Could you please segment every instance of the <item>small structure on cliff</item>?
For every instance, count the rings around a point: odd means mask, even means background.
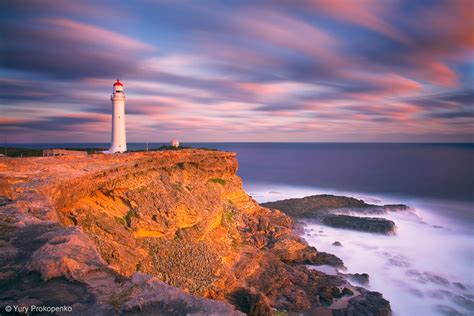
[[[178,139],[174,138],[173,138],[170,143],[171,147],[178,148],[180,145],[180,143]]]
[[[43,155],[44,157],[53,156],[87,156],[89,152],[85,151],[74,150],[60,149],[46,149],[44,150],[43,151]]]
[[[112,107],[112,143],[110,149],[105,153],[115,153],[117,152],[122,153],[127,151],[126,135],[125,122],[125,96],[123,91],[124,87],[118,78],[117,80],[113,85],[113,94],[111,95]]]

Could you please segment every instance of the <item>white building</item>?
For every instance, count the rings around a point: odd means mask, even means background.
[[[111,95],[112,107],[112,143],[108,153],[114,153],[119,152],[121,153],[127,151],[126,135],[125,120],[125,96],[123,90],[124,86],[118,79],[113,85],[113,94]]]
[[[179,140],[175,138],[173,138],[170,143],[171,147],[176,147],[176,148],[180,146]]]

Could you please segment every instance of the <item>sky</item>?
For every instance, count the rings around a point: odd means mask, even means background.
[[[175,137],[185,142],[474,142],[474,1],[448,0],[444,1],[346,0],[173,1],[161,0],[125,1],[7,0],[0,2],[0,143],[109,142],[111,137],[111,101],[112,85],[117,78],[123,82],[126,96],[127,137],[129,142],[165,142]]]

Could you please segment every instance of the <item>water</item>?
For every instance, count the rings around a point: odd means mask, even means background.
[[[396,236],[386,236],[325,227],[306,220],[304,238],[319,250],[333,253],[343,259],[349,272],[370,273],[370,289],[382,292],[391,303],[395,315],[417,315],[474,314],[474,220],[473,216],[474,180],[474,144],[414,144],[346,143],[202,143],[197,144],[183,144],[195,147],[205,147],[237,152],[239,160],[239,174],[242,178],[246,191],[260,202],[325,193],[353,196],[374,204],[401,203],[411,206],[413,210],[409,212],[392,213],[386,217],[394,221],[398,227]],[[100,147],[107,148],[108,144],[23,144],[24,147],[36,148],[53,147]],[[146,144],[128,144],[129,149],[144,149]],[[336,240],[342,243],[344,247],[336,247],[331,244]],[[160,147],[163,143],[149,144],[150,149]]]
[[[248,185],[247,190],[259,203],[294,197],[302,197],[315,194],[333,194],[352,196],[377,204],[407,202],[414,210],[394,213],[382,216],[395,222],[397,226],[396,236],[387,236],[326,227],[308,220],[303,222],[305,228],[303,236],[311,246],[315,246],[318,250],[333,253],[342,259],[348,269],[348,273],[367,273],[371,276],[368,289],[380,292],[390,301],[395,315],[459,315],[474,315],[474,276],[473,272],[474,254],[472,223],[456,217],[446,217],[443,213],[453,206],[465,213],[472,208],[469,202],[445,202],[411,198],[404,200],[400,197],[365,194],[297,186],[255,182]],[[338,240],[343,247],[331,245]],[[327,267],[323,267],[323,272],[333,272]]]

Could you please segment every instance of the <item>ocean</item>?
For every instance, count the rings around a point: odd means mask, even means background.
[[[346,143],[183,143],[184,146],[212,148],[237,152],[239,163],[238,175],[242,178],[244,187],[249,194],[259,202],[264,202],[323,193],[357,197],[374,204],[402,203],[411,207],[411,211],[392,213],[384,217],[393,220],[397,226],[397,235],[387,236],[326,227],[310,220],[304,222],[304,239],[319,250],[333,253],[342,258],[349,273],[368,273],[370,277],[369,289],[381,292],[390,302],[395,315],[474,315],[474,144]],[[95,147],[107,148],[108,144],[10,144],[10,146],[34,148]],[[145,149],[146,143],[128,143],[129,149]],[[150,143],[148,148],[159,148],[163,143]],[[331,244],[339,240],[343,246],[337,247]]]

